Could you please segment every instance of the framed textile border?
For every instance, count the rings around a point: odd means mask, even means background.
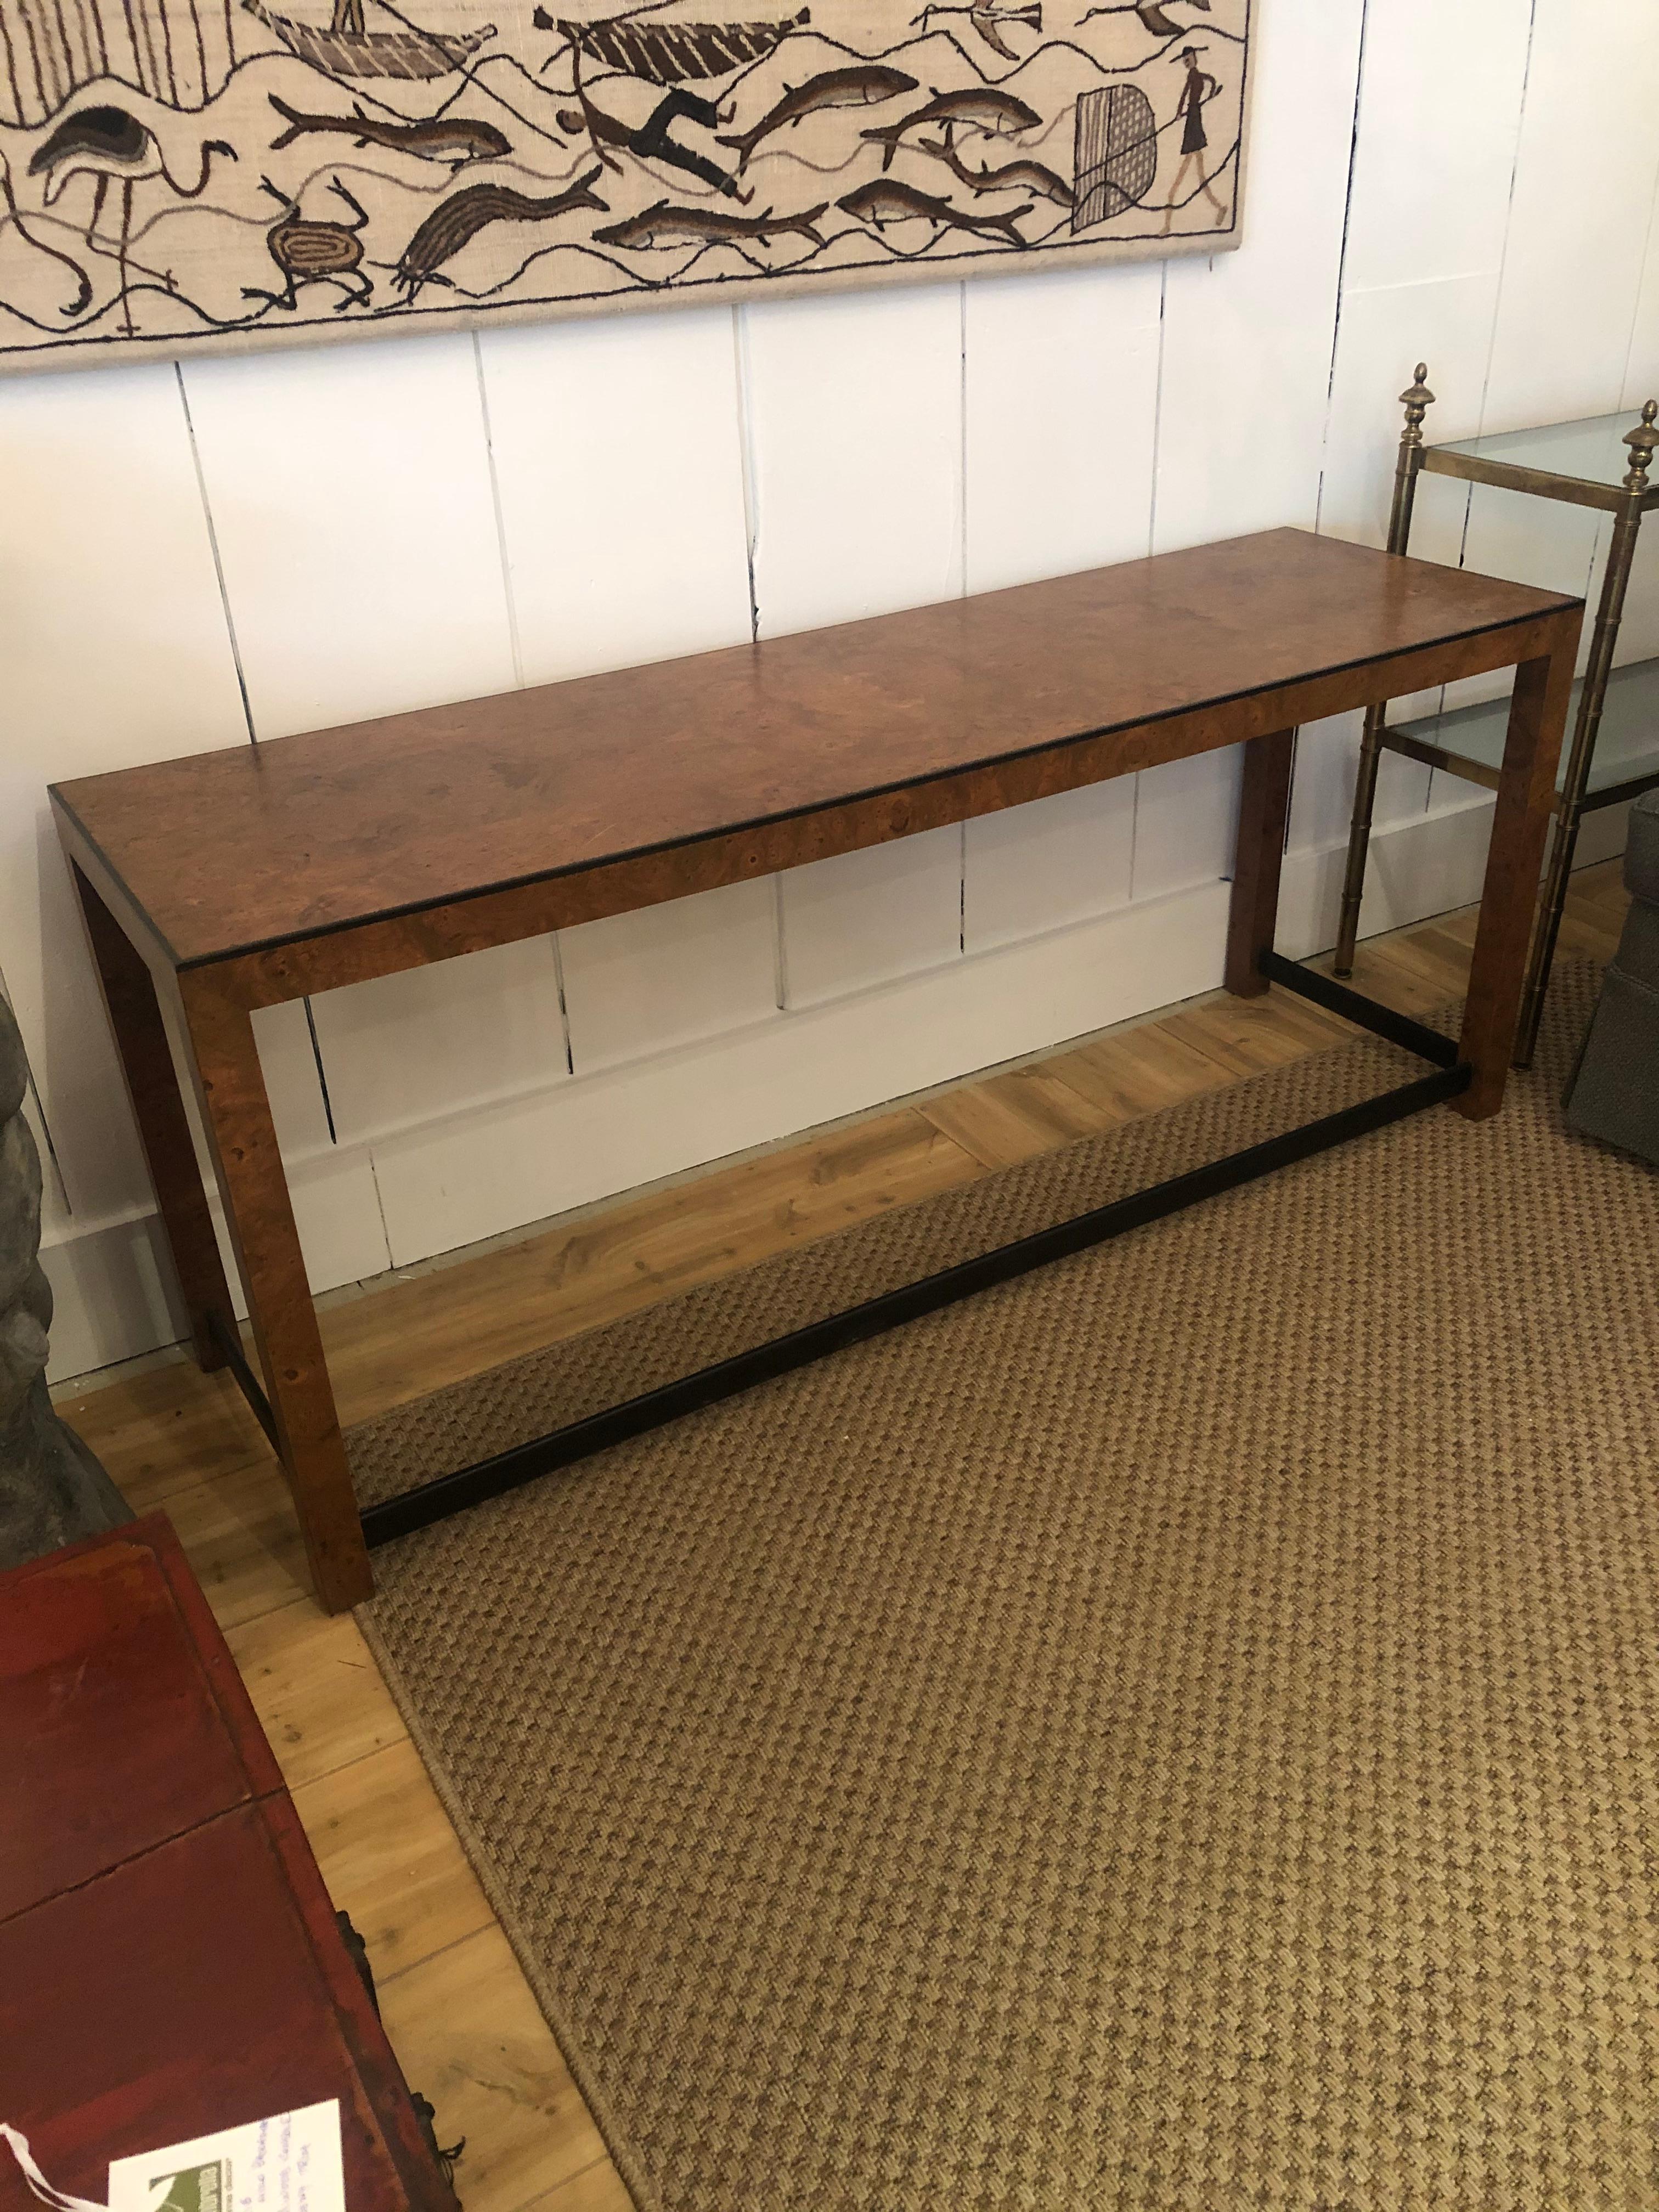
[[[527,0],[0,0],[0,365],[15,368],[339,337],[395,327],[473,324],[1229,248],[1239,243],[1251,0],[643,0],[580,18]]]

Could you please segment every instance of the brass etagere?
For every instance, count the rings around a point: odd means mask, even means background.
[[[1659,502],[1659,485],[1650,485],[1649,471],[1659,439],[1659,402],[1648,400],[1635,427],[1624,431],[1625,414],[1434,446],[1425,445],[1421,427],[1433,397],[1419,362],[1412,386],[1400,396],[1407,414],[1396,467],[1388,545],[1389,552],[1407,552],[1418,477],[1425,471],[1600,510],[1613,515],[1612,538],[1585,671],[1576,684],[1572,720],[1558,784],[1548,859],[1534,934],[1515,1054],[1517,1067],[1530,1064],[1581,820],[1586,812],[1624,801],[1659,785],[1659,660],[1613,669],[1613,656],[1641,521]],[[1367,709],[1364,726],[1334,966],[1339,977],[1352,973],[1380,757],[1385,749],[1496,790],[1508,703],[1498,701],[1400,724],[1389,723],[1387,703]]]

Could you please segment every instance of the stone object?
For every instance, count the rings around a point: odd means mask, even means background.
[[[21,1110],[27,1076],[22,1042],[9,1007],[0,1000],[0,1568],[17,1565],[134,1517],[96,1459],[54,1413],[45,1377],[53,1297],[39,1261],[41,1176],[38,1152]]]

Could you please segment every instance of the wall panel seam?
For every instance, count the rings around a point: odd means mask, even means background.
[[[751,642],[759,641],[760,616],[757,587],[757,573],[759,526],[758,490],[753,440],[753,413],[746,313],[740,305],[731,309],[735,373],[735,398],[738,417],[738,447]]]
[[[1501,319],[1505,274],[1510,260],[1516,197],[1528,104],[1532,85],[1532,63],[1537,28],[1538,0],[1530,0],[1526,55],[1512,149],[1510,175],[1506,204],[1503,248],[1500,252],[1477,427],[1483,434],[1487,428],[1486,414],[1498,325]],[[1473,485],[1467,496],[1462,538],[1460,544],[1459,568],[1464,566]]]
[[[514,685],[522,690],[526,680],[520,623],[489,404],[487,377],[483,356],[480,333],[475,330],[471,335],[481,418],[508,631],[510,653]]]
[[[1328,359],[1325,421],[1322,434],[1319,475],[1315,505],[1314,528],[1316,534],[1321,530],[1345,286],[1346,272],[1355,185],[1368,34],[1370,0],[1362,0],[1350,145],[1345,185],[1344,211],[1336,279]]]
[[[174,374],[214,569],[249,742],[257,747],[258,739],[239,638],[222,561],[219,539],[190,405],[183,362],[174,362]]]
[[[1621,404],[1628,387],[1634,362],[1637,335],[1641,325],[1643,285],[1639,281],[1632,304],[1630,330],[1626,343],[1620,389]],[[1659,221],[1659,178],[1656,178],[1655,198],[1650,202],[1648,224],[1644,237],[1641,261],[1642,273],[1645,276],[1653,251],[1656,236],[1656,222]],[[1638,408],[1642,402],[1632,402]]]

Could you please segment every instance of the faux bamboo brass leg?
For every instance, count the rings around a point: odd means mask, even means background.
[[[77,866],[71,869],[159,1210],[188,1319],[195,1358],[205,1372],[225,1364],[214,1324],[234,1334],[234,1309],[153,977],[141,956]]]
[[[1578,818],[1559,816],[1553,822],[1547,873],[1536,916],[1512,1064],[1519,1070],[1531,1066],[1562,917],[1578,829]]]
[[[1539,873],[1570,696],[1579,623],[1577,614],[1557,618],[1558,641],[1547,655],[1522,663],[1516,670],[1506,743],[1470,972],[1461,1039],[1461,1053],[1474,1071],[1471,1085],[1453,1104],[1468,1118],[1480,1120],[1494,1114],[1501,1104],[1522,998]]]
[[[1607,564],[1559,800],[1546,881],[1541,893],[1516,1046],[1515,1066],[1528,1066],[1534,1052],[1615,647],[1640,526],[1643,501],[1649,489],[1648,471],[1659,441],[1659,404],[1650,400],[1644,406],[1638,425],[1624,437],[1632,464],[1623,482],[1626,502],[1615,516]]]
[[[180,989],[215,1167],[242,1273],[281,1458],[289,1479],[318,1597],[331,1613],[343,1610],[373,1595],[373,1578],[247,1006],[225,967],[183,971]]]
[[[1357,771],[1355,793],[1334,966],[1339,978],[1351,976],[1354,962],[1373,809],[1381,757],[1381,737],[1387,706],[1381,705],[1366,709]]]
[[[1351,975],[1353,965],[1387,707],[1385,701],[1367,708],[1364,717],[1334,966],[1339,978]],[[1417,478],[1421,470],[1423,445],[1422,423],[1435,396],[1426,385],[1426,363],[1418,363],[1412,386],[1399,396],[1407,413],[1397,458],[1387,545],[1389,554],[1405,554],[1408,543]]]

